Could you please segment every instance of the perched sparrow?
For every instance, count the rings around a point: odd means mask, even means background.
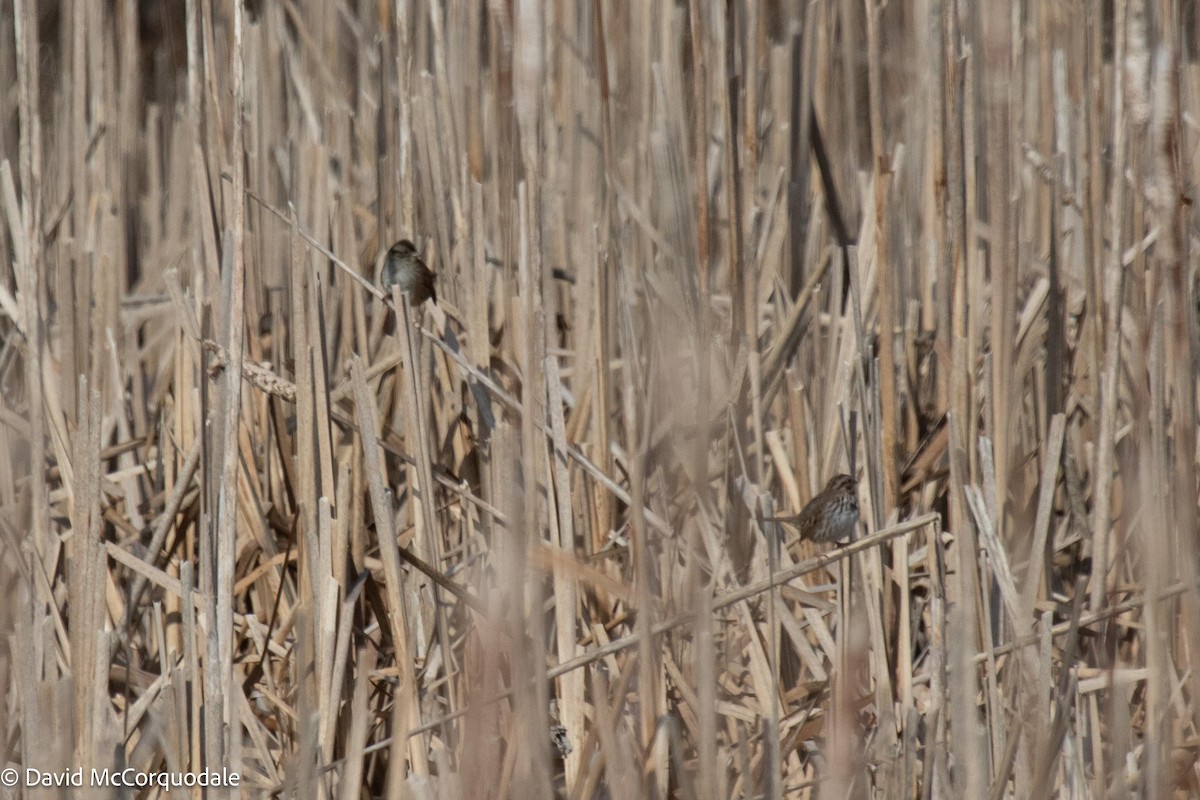
[[[411,305],[416,308],[430,298],[437,304],[435,276],[420,257],[413,243],[408,240],[400,240],[393,245],[388,252],[380,276],[380,285],[386,292],[390,292],[393,285],[398,285],[402,292],[408,292]]]
[[[801,538],[821,543],[836,541],[852,536],[859,517],[859,506],[854,478],[840,473],[830,480],[823,491],[810,501],[797,516],[771,518],[792,524],[799,529]]]

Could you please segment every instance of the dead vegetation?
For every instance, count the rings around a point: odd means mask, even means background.
[[[4,576],[3,725],[9,765],[44,770],[131,766],[145,772],[235,769],[251,797],[1150,798],[1200,796],[1197,473],[1196,166],[1199,77],[1193,0],[1087,2],[539,3],[191,0],[160,3],[0,0],[0,570]],[[766,517],[798,510],[833,473],[857,475],[864,518],[855,545],[821,553]],[[409,310],[374,288],[380,257],[396,238],[413,238],[438,276],[439,305]]]

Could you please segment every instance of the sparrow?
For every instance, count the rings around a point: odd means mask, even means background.
[[[380,285],[384,291],[390,293],[393,285],[399,286],[400,290],[408,293],[410,304],[415,308],[431,298],[437,304],[435,283],[436,277],[421,258],[412,242],[406,239],[398,240],[389,250],[380,273]]]
[[[859,517],[859,505],[857,497],[855,480],[847,474],[838,474],[829,481],[824,489],[805,506],[798,515],[785,517],[774,517],[770,519],[791,524],[798,528],[802,539],[808,539],[818,543],[838,541],[849,537],[854,533]]]

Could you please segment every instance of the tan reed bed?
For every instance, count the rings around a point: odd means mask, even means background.
[[[493,2],[168,0],[162,3],[0,0],[0,491],[5,767],[54,776],[127,765],[142,775],[234,770],[241,787],[179,790],[170,796],[469,798],[1182,798],[1199,796],[1197,436],[1196,187],[1200,83],[1195,0],[1015,3]],[[854,546],[818,549],[768,517],[795,513],[838,471],[856,474],[863,517]],[[438,276],[439,305],[407,310],[375,287],[381,255],[396,238],[413,238]],[[13,788],[13,797],[116,796],[114,786]]]

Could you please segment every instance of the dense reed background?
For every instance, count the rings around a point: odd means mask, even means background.
[[[0,0],[0,517],[5,755],[11,766],[239,770],[243,796],[464,798],[1200,797],[1200,708],[1197,493],[1196,155],[1200,109],[1196,6],[1191,0],[998,2],[411,2],[407,0]],[[768,517],[795,512],[838,471],[858,476],[863,516],[858,545],[823,554]],[[440,304],[398,314],[374,284],[383,250],[399,237],[414,238],[437,273]]]

